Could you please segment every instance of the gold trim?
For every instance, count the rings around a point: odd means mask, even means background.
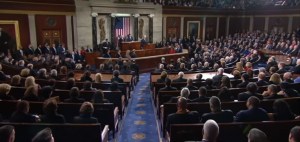
[[[19,26],[19,21],[4,20],[0,20],[0,24],[14,24],[15,29],[16,43],[17,49],[19,49],[21,45],[20,35]]]
[[[45,11],[37,11],[21,10],[0,10],[0,13],[9,14],[29,14],[44,15],[72,15],[70,16],[75,15],[75,12],[61,12]]]
[[[38,4],[43,5],[59,5],[70,6],[74,6],[75,8],[75,4],[62,4],[52,3],[48,3],[34,2],[29,2],[15,1],[2,1],[0,2],[4,2],[16,4],[16,3],[19,4],[29,4],[40,5]]]

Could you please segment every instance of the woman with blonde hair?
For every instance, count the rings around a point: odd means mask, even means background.
[[[42,88],[39,86],[40,85],[35,83],[35,78],[32,76],[28,76],[25,81],[25,83],[24,87],[27,88],[31,86],[33,86],[37,88],[38,89]]]
[[[269,80],[270,84],[272,84],[279,85],[282,81],[282,80],[279,74],[277,73],[273,73],[275,74],[272,74]]]
[[[20,75],[22,77],[28,77],[30,74],[30,70],[27,68],[25,68],[21,70]]]
[[[21,87],[21,76],[19,75],[14,75],[11,79],[11,83],[9,83],[13,86]]]
[[[100,73],[96,73],[95,78],[95,83],[101,83],[102,81],[102,74]]]
[[[0,84],[0,100],[13,100],[14,98],[13,97],[9,95],[9,93],[11,89],[11,85],[5,83],[1,83],[3,84]]]
[[[31,86],[27,88],[22,99],[24,100],[31,101],[39,101],[38,92],[37,88],[35,86]]]
[[[241,72],[245,71],[241,62],[238,62],[237,61],[236,66],[234,70],[239,70],[237,71]]]

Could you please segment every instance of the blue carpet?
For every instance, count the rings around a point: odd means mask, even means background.
[[[150,75],[151,74],[147,73],[145,74],[141,74],[140,76],[140,80],[134,90],[131,94],[131,99],[128,105],[128,108],[125,116],[122,123],[119,136],[118,139],[119,142],[130,142],[134,141],[141,142],[158,142],[160,141],[159,134],[156,121],[156,116],[154,111],[150,89]]]

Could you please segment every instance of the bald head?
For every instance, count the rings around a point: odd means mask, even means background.
[[[217,123],[213,120],[209,119],[211,120],[207,120],[204,124],[203,129],[203,139],[204,139],[210,142],[216,142],[219,132],[219,127]]]

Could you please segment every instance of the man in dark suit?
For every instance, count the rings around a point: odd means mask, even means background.
[[[119,76],[120,72],[118,70],[114,70],[113,72],[113,76],[114,76],[111,80],[111,82],[114,82],[115,81],[119,83],[123,83],[125,81],[121,78],[119,78]]]
[[[179,77],[178,78],[173,80],[173,82],[187,82],[187,80],[188,79],[184,78],[184,73],[183,72],[179,72],[178,75]]]
[[[279,74],[283,74],[288,71],[285,69],[285,63],[281,62],[278,64],[278,70],[275,72]]]
[[[105,40],[102,44],[103,47],[107,47],[110,48],[111,44],[108,40],[109,39],[105,39]]]
[[[25,54],[24,50],[20,47],[19,50],[17,50],[15,54],[15,58],[16,60],[20,60],[24,59],[25,55]]]
[[[126,41],[129,42],[133,41],[134,40],[132,35],[130,34],[128,34],[126,38]]]
[[[233,122],[234,118],[233,113],[231,110],[222,110],[221,106],[221,102],[219,98],[215,96],[212,96],[209,101],[211,111],[210,113],[206,113],[202,115],[202,117],[201,122],[204,123],[208,120],[210,119],[214,120],[218,123],[224,123]]]
[[[171,124],[187,124],[198,123],[199,121],[199,116],[198,112],[191,111],[187,110],[187,100],[185,98],[181,97],[180,97],[177,102],[177,112],[168,115],[166,124],[166,128],[170,133],[170,128]]]
[[[87,45],[86,52],[87,53],[92,53],[93,51],[93,49],[88,46]]]
[[[34,55],[34,50],[33,45],[30,44],[26,50],[25,53],[27,56],[30,55]]]
[[[141,40],[141,49],[145,49],[143,48],[147,45],[146,36],[145,34]]]
[[[224,75],[223,76],[224,70],[223,68],[219,68],[217,72],[217,75],[213,76],[212,81],[213,79],[213,85],[219,87],[221,83],[221,80]]]
[[[51,53],[50,46],[46,43],[44,47],[42,49],[42,53],[45,54],[50,54]]]
[[[241,92],[243,93],[238,94],[238,101],[246,101],[249,97],[254,96],[255,96],[260,99],[263,99],[262,95],[258,93],[257,92],[257,88],[258,88],[256,84],[257,83],[252,83],[252,82],[248,84],[246,88],[248,90],[245,92]]]
[[[238,122],[251,122],[264,121],[268,121],[269,119],[267,112],[263,109],[259,107],[260,103],[260,100],[256,97],[254,96],[250,96],[252,97],[248,98],[246,105],[248,109],[247,110],[243,110],[239,111],[236,115],[235,121]]]
[[[41,55],[42,53],[42,48],[40,44],[35,50],[34,53],[36,55]]]
[[[244,73],[241,77],[242,82],[238,84],[237,83],[237,88],[245,88],[249,83],[249,75],[246,73]]]
[[[198,93],[199,97],[191,101],[192,102],[208,102],[209,100],[209,99],[207,96],[206,98],[207,90],[205,87],[200,87],[198,91]]]
[[[218,137],[219,131],[219,127],[217,123],[213,120],[209,119],[211,120],[207,120],[204,124],[203,129],[202,133],[203,131],[203,138],[201,142],[216,142]]]
[[[188,79],[187,82],[187,84],[186,88],[188,88],[190,90],[196,90],[199,89],[195,86],[193,86],[193,80],[192,79]]]
[[[176,88],[171,86],[172,81],[170,79],[166,78],[165,81],[165,87],[164,88],[160,88],[159,92],[160,91],[169,91],[178,90]]]
[[[50,49],[50,53],[53,55],[57,55],[58,53],[56,47],[55,43],[54,45],[53,43],[52,46]]]
[[[265,73],[261,72],[258,74],[258,81],[256,82],[257,86],[265,86],[270,84],[266,81],[265,80]]]
[[[291,71],[296,74],[300,74],[300,59],[297,59],[296,64],[296,65]]]
[[[277,99],[285,97],[283,95],[279,95],[277,94],[278,92],[277,86],[273,84],[270,84],[267,89],[268,90],[263,93],[264,99],[263,97],[264,101],[266,98],[266,100],[273,99]]]

